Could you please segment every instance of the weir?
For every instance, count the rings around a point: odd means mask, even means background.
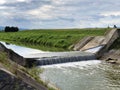
[[[61,52],[45,52],[33,49],[23,47],[10,44],[6,44],[5,42],[1,42],[0,45],[0,49],[6,51],[9,55],[10,59],[23,66],[26,66],[31,67],[33,65],[45,65],[56,64],[61,63],[74,62],[86,60],[92,60],[96,59],[94,54],[86,52],[78,51]]]
[[[89,56],[83,56],[69,57],[59,57],[51,58],[39,59],[38,65],[44,65],[57,64],[61,63],[74,62],[80,61],[91,60],[95,59],[95,56],[93,55]]]
[[[72,62],[83,61],[88,60],[92,60],[96,59],[94,54],[84,52],[78,51],[79,52],[73,51],[75,52],[58,52],[54,53],[56,52],[51,53],[47,53],[46,55],[46,53],[42,54],[44,56],[36,59],[33,58],[35,60],[37,60],[37,63],[35,64],[40,65],[45,65],[56,64],[63,63]],[[28,61],[32,59],[32,58],[27,58]]]

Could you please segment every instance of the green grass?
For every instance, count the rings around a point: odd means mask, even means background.
[[[10,33],[2,32],[0,34],[0,40],[14,43],[19,44],[23,45],[21,46],[26,46],[30,47],[44,50],[57,51],[69,50],[69,47],[74,44],[76,43],[84,37],[87,36],[99,36],[104,35],[107,30],[111,30],[110,29],[104,28],[94,28],[88,29],[89,28],[85,29],[63,29],[59,30],[61,29],[55,30],[29,30],[17,32],[8,32]]]
[[[7,53],[5,52],[1,52],[0,50],[0,63],[3,63],[5,66],[10,67],[10,65],[7,58]]]

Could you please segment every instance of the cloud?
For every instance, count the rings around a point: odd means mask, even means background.
[[[4,0],[0,0],[0,5],[6,3],[6,1]]]
[[[30,28],[67,28],[71,27],[75,28],[92,27],[103,27],[114,24],[120,25],[120,5],[119,0],[113,0],[115,1],[109,0],[0,0],[0,17],[3,17],[1,18],[0,19],[0,25],[16,25],[21,27]]]
[[[110,16],[120,16],[120,11],[113,11],[111,12],[106,12],[100,14],[103,16],[107,16],[105,17]]]
[[[53,18],[52,17],[50,14],[50,13],[54,7],[50,5],[43,5],[43,6],[36,9],[30,10],[26,13],[29,14],[36,18],[45,19]]]
[[[16,0],[19,2],[25,2],[27,0]]]

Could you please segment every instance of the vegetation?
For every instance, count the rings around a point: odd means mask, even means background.
[[[7,53],[3,52],[0,52],[0,63],[4,64],[5,66],[10,67],[10,63],[8,61],[7,57]],[[7,63],[6,64],[6,62],[7,62]]]
[[[40,47],[43,46],[41,47],[45,46],[44,51],[46,47],[49,47],[45,50],[47,50],[51,49],[52,46],[53,48],[51,51],[55,51],[58,50],[54,48],[60,48],[59,49],[59,51],[64,50],[68,50],[70,46],[74,44],[83,38],[83,37],[88,36],[96,36],[100,35],[98,36],[104,35],[107,30],[110,30],[110,28],[98,28],[90,29],[86,28],[88,29],[65,29],[59,30],[61,29],[55,30],[29,30],[17,32],[11,32],[7,33],[3,32],[0,33],[0,40],[14,43],[21,43],[22,45],[26,45],[32,47],[40,49],[44,49]]]
[[[15,32],[19,31],[18,27],[12,27],[6,26],[4,31],[7,32]]]

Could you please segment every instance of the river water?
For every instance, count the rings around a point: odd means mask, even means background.
[[[43,66],[42,68],[44,68],[44,72],[39,76],[47,83],[50,83],[56,86],[61,90],[120,90],[120,66],[118,65],[114,65],[106,63],[102,61],[96,60],[92,60],[88,61],[83,61],[70,63],[62,64],[51,65],[47,66]]]
[[[40,78],[44,80],[45,82],[49,84],[50,82],[53,86],[54,85],[60,89],[61,90],[120,90],[120,65],[114,65],[103,62],[105,61],[95,60],[90,60],[86,61],[72,62],[70,63],[58,64],[42,66],[36,67],[38,68],[42,68],[44,69],[43,73],[40,74]],[[4,44],[7,48],[11,49],[17,53],[22,56],[30,56],[34,54],[38,54],[41,53],[41,55],[45,53],[49,53],[51,52],[46,52],[34,49],[18,46],[11,44],[7,44],[3,42],[0,43]],[[96,49],[98,49],[97,47]]]

